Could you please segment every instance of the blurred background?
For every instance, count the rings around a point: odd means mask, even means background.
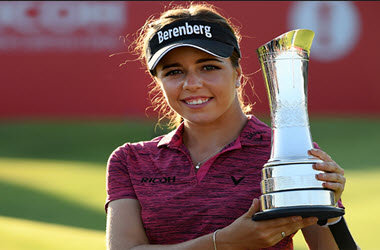
[[[123,143],[150,139],[168,131],[156,127],[157,114],[152,111],[148,93],[151,80],[135,56],[128,52],[128,47],[139,29],[151,15],[156,17],[169,6],[187,2],[151,1],[16,1],[2,1],[0,7],[0,249],[105,249],[105,214],[104,210],[106,161],[111,152]],[[255,103],[253,113],[269,125],[270,121],[267,93],[255,50],[263,44],[292,29],[306,28],[315,31],[309,62],[308,105],[313,139],[344,168],[347,181],[343,202],[346,207],[346,219],[354,237],[363,249],[377,249],[374,241],[380,220],[376,213],[380,203],[378,196],[380,186],[376,183],[380,177],[380,165],[378,159],[380,135],[380,116],[378,60],[380,53],[377,49],[380,2],[372,1],[304,1],[210,1],[239,27],[243,36],[241,44],[243,72],[250,77],[254,89],[246,87],[247,101]],[[307,249],[301,235],[295,236],[295,249]]]

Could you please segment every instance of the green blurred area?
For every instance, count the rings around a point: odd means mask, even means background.
[[[2,235],[2,249],[104,249],[106,215],[104,210],[106,162],[112,151],[124,143],[150,139],[168,131],[155,126],[155,122],[125,120],[117,121],[0,121],[0,235]],[[371,233],[360,234],[363,230],[370,231],[374,221],[370,215],[380,204],[377,195],[380,190],[377,180],[380,174],[377,151],[380,138],[380,119],[370,118],[329,118],[317,117],[310,120],[313,140],[347,171],[348,180],[344,197],[348,222],[352,231],[363,249],[372,249]],[[296,238],[295,249],[304,249],[300,239]],[[269,118],[261,118],[265,123],[270,124]],[[363,204],[367,205],[365,215],[362,210]]]
[[[79,122],[59,121],[43,122],[39,121],[19,122],[10,122],[2,121],[0,125],[0,157],[50,159],[78,161],[105,164],[110,153],[117,147],[126,142],[133,142],[143,140],[149,140],[168,131],[155,126],[155,122],[147,121],[99,121]],[[346,169],[358,169],[369,168],[377,163],[377,145],[380,140],[380,119],[372,118],[320,118],[310,119],[311,133],[314,141],[336,161],[340,163]],[[270,125],[270,119],[260,117],[266,124]]]
[[[0,123],[0,157],[30,158],[43,159],[51,159],[77,161],[97,163],[105,164],[108,157],[115,148],[126,142],[133,142],[143,140],[149,140],[155,136],[162,130],[155,128],[155,123],[147,121],[44,121],[39,121],[9,122],[4,121]]]

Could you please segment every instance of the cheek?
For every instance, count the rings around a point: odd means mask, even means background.
[[[178,85],[174,84],[166,83],[164,84],[162,84],[161,87],[163,94],[168,104],[169,103],[171,107],[171,103],[172,104],[178,99],[179,93],[179,89]]]
[[[229,78],[224,78],[219,82],[218,86],[213,89],[216,91],[217,95],[222,96],[225,101],[229,102],[235,97],[236,93],[236,86],[235,88],[236,83],[231,79],[232,80],[225,80]],[[224,84],[219,84],[222,83]]]

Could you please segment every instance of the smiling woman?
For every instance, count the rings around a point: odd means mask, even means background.
[[[241,55],[240,51],[239,42],[241,38],[238,28],[218,13],[212,5],[192,5],[187,11],[183,11],[180,6],[174,7],[161,15],[160,19],[148,21],[141,29],[138,37],[131,46],[135,47],[134,51],[139,57],[141,61],[150,71],[151,75],[154,80],[154,86],[151,93],[153,97],[152,102],[155,110],[158,110],[160,114],[160,119],[169,118],[168,126],[175,129],[184,119],[168,106],[163,94],[161,86],[158,81],[154,78],[157,74],[156,67],[162,58],[171,50],[182,46],[192,47],[207,53],[209,61],[211,55],[218,58],[229,58],[233,67],[240,68],[240,59]],[[240,80],[238,83],[237,94],[243,111],[247,113],[251,111],[252,105],[248,103],[244,103],[243,96],[244,96],[243,89],[248,82],[248,78],[240,71]],[[169,66],[165,65],[164,69]]]
[[[220,122],[226,125],[240,120],[245,122],[245,116],[241,109],[236,90],[239,86],[241,71],[240,67],[233,67],[229,58],[218,58],[200,50],[190,47],[179,47],[170,51],[161,59],[156,68],[156,81],[161,85],[165,95],[166,101],[173,110],[183,118],[188,126],[203,125]]]
[[[157,19],[149,19],[140,31],[140,37],[135,41],[136,49],[155,83],[154,91],[158,92],[154,101],[157,109],[165,110],[164,117],[170,117],[174,131],[145,142],[127,143],[117,148],[108,159],[106,210],[108,214],[107,221],[107,243],[109,249],[263,249],[293,249],[292,237],[301,228],[310,249],[338,249],[329,228],[317,225],[317,218],[302,218],[298,216],[259,221],[252,221],[252,215],[261,210],[259,204],[261,172],[271,153],[271,129],[252,115],[248,115],[249,106],[242,102],[242,70],[240,65],[241,55],[238,31],[210,5],[200,4],[191,4],[187,7],[178,6],[165,12]],[[342,170],[324,151],[311,149],[308,153],[324,161],[314,165],[316,170],[323,170],[327,173],[316,177],[328,188],[334,190],[338,201],[344,189],[345,181]],[[331,218],[328,223],[337,223],[341,218]]]

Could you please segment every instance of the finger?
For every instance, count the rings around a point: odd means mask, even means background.
[[[255,198],[254,198],[251,206],[246,214],[246,218],[247,217],[251,218],[254,214],[260,211],[260,203],[259,199]]]
[[[308,218],[304,218],[300,221],[292,226],[293,228],[294,229],[289,231],[292,231],[289,233],[292,233],[298,230],[308,226],[316,224],[318,222],[318,218],[316,217],[306,217]]]
[[[344,184],[331,182],[326,182],[322,184],[323,187],[334,191],[336,192],[334,193],[341,192],[339,193],[343,192],[344,188]]]
[[[267,220],[263,222],[265,222],[265,226],[268,227],[275,228],[282,227],[282,226],[286,227],[290,224],[293,224],[302,221],[302,217],[300,216],[291,216],[289,217],[285,217],[273,219]]]
[[[322,163],[317,163],[313,164],[313,169],[328,172],[333,173],[337,173],[341,175],[344,175],[344,170],[335,162],[320,162]]]
[[[287,236],[290,235],[305,227],[316,224],[318,220],[318,218],[314,217],[307,217],[309,218],[304,218],[294,223],[292,223],[278,227],[278,230],[276,230],[276,235],[279,235],[282,237],[281,232],[284,232],[286,237]],[[280,233],[278,234],[278,231],[280,231]]]
[[[333,173],[318,173],[320,174],[316,174],[316,179],[320,181],[330,182],[344,184],[346,182],[346,178],[343,176],[339,174]]]
[[[332,158],[325,152],[319,149],[312,149],[308,151],[309,154],[313,156],[315,156],[322,160],[326,162],[333,162]]]

